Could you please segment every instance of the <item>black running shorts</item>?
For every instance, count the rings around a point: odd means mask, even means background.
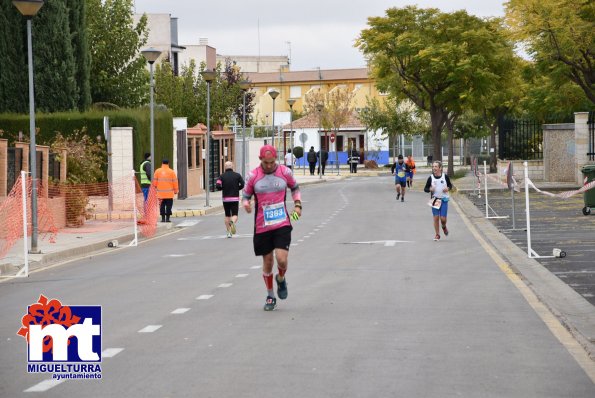
[[[258,234],[254,234],[253,240],[255,256],[262,256],[270,253],[275,249],[289,250],[291,239],[292,226],[285,226],[284,227]]]
[[[237,216],[239,207],[239,202],[223,202],[224,211],[226,217]]]

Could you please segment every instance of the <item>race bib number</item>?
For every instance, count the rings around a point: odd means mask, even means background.
[[[399,171],[398,173],[398,177],[402,178],[405,177],[405,172],[403,171]]]
[[[287,216],[286,217],[285,207],[284,203],[276,203],[278,204],[267,205],[263,206],[264,218],[264,226],[268,226],[275,225],[281,223],[285,221]]]
[[[429,206],[437,210],[441,208],[442,204],[442,199],[440,198],[436,198],[432,197],[428,203]]]

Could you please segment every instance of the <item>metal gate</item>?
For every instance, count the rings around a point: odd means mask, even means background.
[[[543,130],[542,123],[534,120],[500,118],[498,122],[499,148],[499,158],[510,160],[534,160],[543,158]]]
[[[188,146],[186,130],[179,130],[176,132],[177,154],[177,175],[179,183],[178,199],[186,199],[188,196],[187,184],[188,174]]]
[[[217,178],[218,178],[221,172],[220,149],[220,141],[215,139],[210,139],[211,147],[209,153],[210,176],[209,177],[209,188],[210,192],[215,192],[216,188],[215,187]]]
[[[588,156],[590,161],[591,161],[595,160],[595,111],[590,111],[588,117],[588,121],[589,139]]]
[[[7,153],[7,190],[6,194],[8,195],[12,189],[17,180],[22,169],[22,148],[10,148],[9,146]]]

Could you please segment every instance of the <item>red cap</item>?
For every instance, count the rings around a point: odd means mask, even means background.
[[[271,145],[264,145],[262,148],[261,146],[259,158],[261,159],[265,157],[267,152],[269,152],[273,155],[272,156],[276,158],[277,156],[276,149]]]

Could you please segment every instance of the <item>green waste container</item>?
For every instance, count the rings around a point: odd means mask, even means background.
[[[591,212],[591,208],[595,208],[595,188],[591,189],[583,193],[584,197],[584,203],[585,207],[583,209],[583,214],[588,216]],[[591,165],[587,165],[583,166],[581,170],[584,176],[584,185],[595,180],[595,164]]]

